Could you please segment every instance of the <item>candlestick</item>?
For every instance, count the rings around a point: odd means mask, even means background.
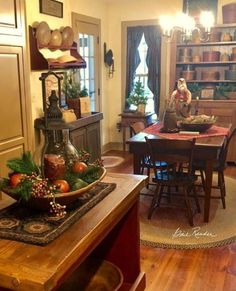
[[[196,98],[195,112],[195,115],[198,115],[199,99],[198,95]]]

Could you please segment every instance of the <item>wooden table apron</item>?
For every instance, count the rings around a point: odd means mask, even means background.
[[[206,161],[206,190],[204,202],[204,222],[208,222],[209,220],[210,202],[211,190],[213,171],[213,165],[214,161],[218,159],[220,150],[224,144],[225,136],[218,136],[216,137],[200,138],[196,140],[196,143],[194,151],[194,158],[204,160]],[[128,140],[126,144],[129,144],[129,150],[133,155],[133,168],[134,174],[140,174],[140,164],[142,155],[147,153],[147,145],[145,141],[145,136],[160,138],[162,137],[157,136],[149,135],[145,133],[139,133]]]

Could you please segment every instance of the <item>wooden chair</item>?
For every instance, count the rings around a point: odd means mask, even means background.
[[[190,201],[190,194],[193,190],[196,205],[199,212],[200,212],[200,208],[194,186],[195,181],[196,177],[192,173],[192,166],[193,150],[195,142],[195,138],[192,141],[188,140],[176,140],[158,139],[152,138],[150,139],[146,137],[146,141],[149,147],[150,155],[151,160],[154,166],[156,161],[166,161],[167,166],[162,169],[161,167],[154,167],[154,177],[152,180],[156,185],[156,187],[152,201],[150,207],[148,215],[148,219],[151,219],[151,217],[155,208],[160,206],[165,186],[168,190],[173,187],[179,191],[171,194],[171,195],[175,194],[183,197],[185,202],[188,216],[189,222],[192,227],[193,223],[193,216]],[[188,167],[186,172],[178,171],[178,164],[184,164]],[[174,163],[177,167],[172,167]],[[183,191],[181,194],[181,188]],[[171,165],[170,167],[167,165]]]
[[[226,193],[224,171],[226,167],[226,161],[229,145],[234,135],[235,137],[236,135],[236,127],[227,139],[221,151],[219,156],[219,160],[217,160],[213,166],[213,170],[218,173],[217,174],[218,178],[217,185],[212,185],[212,188],[219,189],[220,191],[220,196],[211,196],[212,199],[221,199],[224,210],[226,207],[225,199]],[[200,173],[201,181],[203,188],[204,190],[205,188],[205,170],[206,164],[205,166],[205,161],[198,160],[194,160],[193,163],[193,171],[199,171]]]
[[[147,174],[149,178],[150,176],[150,170],[152,167],[150,163],[149,157],[147,156],[143,156],[141,161],[140,170],[141,168],[141,172],[142,176],[144,174],[144,170],[147,169]],[[131,133],[133,135],[137,134],[143,130],[145,129],[145,124],[141,120],[130,125]]]
[[[140,167],[142,176],[144,174],[145,168],[147,171],[147,175],[150,181],[150,173],[152,168],[153,170],[153,166],[150,160],[150,156],[148,155],[144,155],[142,158]],[[132,134],[136,134],[140,132],[145,129],[145,124],[141,120],[130,125],[131,131]],[[164,162],[156,161],[156,167],[165,167],[166,165],[166,163]],[[149,187],[150,182],[147,186],[148,189]],[[146,195],[148,194],[143,194]]]
[[[140,121],[136,122],[130,125],[131,132],[132,136],[134,133],[134,135],[140,132],[145,129],[146,126],[145,125],[143,121]]]

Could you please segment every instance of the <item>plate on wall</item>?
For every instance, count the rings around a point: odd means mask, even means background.
[[[51,31],[47,22],[43,21],[41,22],[40,22],[36,29],[36,35],[37,41],[39,46],[47,46],[49,43],[51,39]]]
[[[74,39],[74,33],[71,27],[69,26],[67,26],[63,28],[61,33],[62,35],[62,46],[65,47],[71,47],[73,43]]]

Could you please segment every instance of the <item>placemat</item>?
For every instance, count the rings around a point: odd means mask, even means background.
[[[57,238],[60,235],[81,217],[97,204],[111,192],[115,189],[116,185],[115,183],[108,183],[100,182],[91,189],[78,198],[70,207],[66,209],[67,213],[63,218],[59,218],[50,216],[50,213],[35,210],[25,207],[18,203],[15,203],[0,211],[0,238],[14,240],[39,245],[45,245]]]
[[[201,138],[217,136],[227,136],[229,133],[229,129],[227,128],[222,127],[214,125],[209,129],[202,133],[200,133],[196,135],[187,135],[176,133],[164,133],[160,132],[160,130],[163,126],[163,124],[161,123],[156,123],[144,129],[143,132],[147,133],[148,134],[156,135],[160,136],[164,138],[171,139],[178,139],[185,140],[189,139],[190,140],[194,138]]]

